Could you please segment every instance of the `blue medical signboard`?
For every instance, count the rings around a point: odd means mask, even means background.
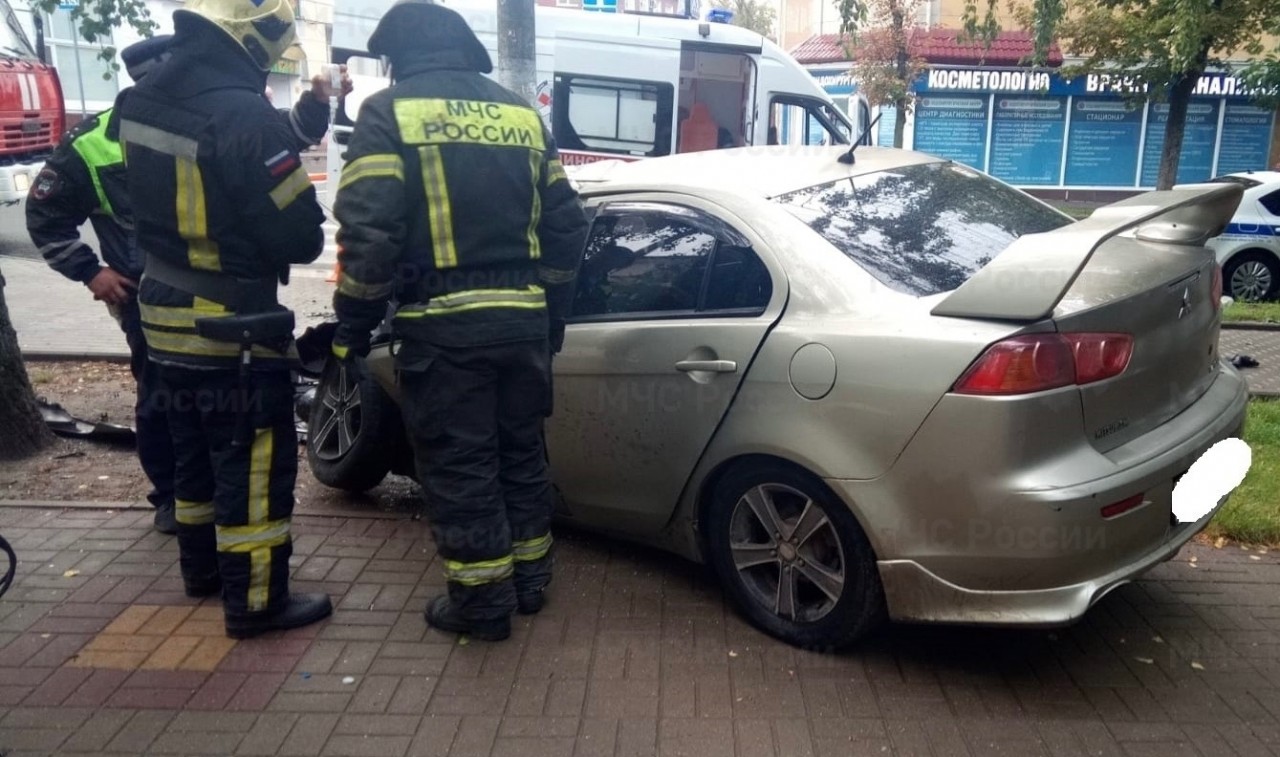
[[[1058,185],[1065,131],[1066,99],[1057,97],[1011,96],[996,95],[993,118],[990,174],[1010,183],[1025,185]]]
[[[1131,105],[1121,98],[1080,97],[1073,100],[1064,184],[1078,186],[1107,186],[1130,187],[1134,186],[1138,162],[1138,149],[1143,113],[1142,105]]]
[[[1220,140],[1217,174],[1224,174],[1248,170],[1258,170],[1267,168],[1274,115],[1274,111],[1243,103],[1227,102]]]
[[[953,160],[981,170],[985,170],[989,95],[929,95],[920,98],[917,108],[913,149]]]
[[[1188,106],[1179,166],[1175,182],[1180,183],[1193,183],[1207,180],[1213,176],[1214,151],[1218,128],[1219,100],[1193,99]],[[1149,110],[1140,184],[1143,188],[1156,186],[1169,109],[1168,103],[1151,103]]]

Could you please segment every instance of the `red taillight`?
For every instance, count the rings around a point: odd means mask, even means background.
[[[956,393],[978,395],[1012,395],[1032,393],[1066,386],[1091,383],[1118,375],[1126,369],[1132,353],[1132,336],[1125,334],[1095,333],[1056,333],[1018,336],[993,344],[962,376],[953,388]]]
[[[1067,333],[1062,335],[1072,347],[1075,364],[1075,384],[1087,384],[1106,379],[1120,374],[1126,369],[1132,354],[1133,339],[1129,334],[1109,333]]]
[[[1223,279],[1221,265],[1214,264],[1213,269],[1210,297],[1211,301],[1211,308],[1215,311],[1220,310],[1223,291]]]

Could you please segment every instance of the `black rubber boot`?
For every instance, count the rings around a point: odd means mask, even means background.
[[[428,625],[443,631],[461,634],[483,641],[499,641],[507,639],[510,635],[511,629],[510,618],[481,621],[471,621],[462,617],[447,595],[436,596],[429,604],[424,614]]]
[[[267,613],[257,613],[240,617],[226,616],[225,623],[227,636],[236,639],[248,639],[274,630],[286,630],[307,625],[328,617],[332,612],[332,605],[328,594],[313,593],[309,594],[290,594],[278,611]]]
[[[173,535],[177,533],[177,525],[175,511],[175,505],[172,503],[164,505],[156,506],[154,515],[153,526],[156,531],[168,535]]]
[[[519,612],[524,615],[532,615],[538,613],[543,607],[545,602],[544,593],[541,589],[536,591],[520,592],[517,593],[517,607]]]
[[[221,579],[219,575],[215,574],[210,577],[197,579],[188,579],[184,577],[184,588],[186,596],[193,598],[204,598],[221,594],[222,584]]]

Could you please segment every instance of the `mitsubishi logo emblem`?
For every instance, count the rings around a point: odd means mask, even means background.
[[[1182,294],[1181,303],[1181,307],[1178,314],[1178,318],[1180,319],[1189,312],[1191,308],[1190,290],[1187,286]]]

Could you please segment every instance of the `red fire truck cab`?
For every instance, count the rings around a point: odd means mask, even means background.
[[[42,62],[26,36],[7,0],[0,0],[0,205],[14,204],[25,198],[33,180],[46,159],[58,143],[65,128],[65,109],[60,82],[56,70]]]

